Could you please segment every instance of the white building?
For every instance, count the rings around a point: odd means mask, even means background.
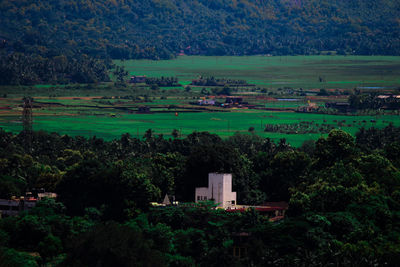
[[[213,173],[209,173],[208,187],[195,188],[195,202],[198,203],[199,201],[210,200],[214,200],[218,207],[221,207],[225,209],[233,205],[236,205],[236,192],[232,192],[232,174]]]

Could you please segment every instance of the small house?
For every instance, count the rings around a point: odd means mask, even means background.
[[[203,99],[205,100],[201,99],[203,100],[198,100],[198,105],[215,105],[215,100],[209,99]]]

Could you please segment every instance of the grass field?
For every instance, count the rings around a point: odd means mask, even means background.
[[[0,95],[7,95],[7,98],[0,98],[0,126],[8,131],[18,132],[22,130],[21,116],[22,112],[21,96],[30,95],[35,97],[34,120],[34,129],[63,134],[101,137],[107,140],[118,138],[123,134],[128,132],[133,136],[142,137],[148,128],[169,138],[173,129],[179,130],[183,136],[196,131],[206,131],[225,137],[232,135],[236,132],[247,133],[250,127],[254,127],[254,133],[277,141],[281,138],[286,138],[293,146],[300,146],[303,141],[318,138],[322,134],[286,134],[277,132],[269,133],[263,131],[266,124],[293,124],[303,122],[312,122],[317,127],[322,124],[328,124],[354,134],[362,127],[368,128],[373,126],[381,128],[391,123],[400,127],[400,117],[395,115],[367,116],[324,115],[320,114],[298,113],[288,111],[307,104],[309,100],[321,106],[328,101],[346,101],[347,96],[313,97],[308,98],[297,96],[295,101],[291,101],[295,97],[282,94],[284,90],[274,90],[273,98],[261,93],[258,98],[252,91],[243,99],[250,104],[263,108],[268,108],[281,111],[211,108],[195,112],[190,108],[197,108],[188,104],[198,101],[200,88],[193,87],[191,92],[184,92],[182,88],[162,88],[157,91],[131,85],[121,88],[115,88],[109,83],[94,86],[80,85],[59,86],[55,87],[47,85],[33,87],[0,87]],[[150,77],[177,76],[183,86],[199,75],[215,76],[219,78],[243,79],[262,87],[275,89],[287,87],[309,89],[321,88],[334,89],[345,89],[363,86],[364,90],[400,86],[400,57],[320,56],[269,57],[263,56],[239,57],[224,57],[185,56],[169,61],[156,61],[142,60],[115,62],[129,69],[130,74],[145,75]],[[152,114],[135,114],[136,110],[143,105],[151,107]],[[224,97],[214,100],[224,103]],[[123,99],[114,96],[131,96]]]
[[[249,127],[254,127],[256,134],[265,137],[269,137],[277,141],[281,138],[286,138],[288,142],[295,146],[301,145],[303,141],[310,139],[317,139],[322,134],[293,134],[267,133],[263,131],[265,124],[283,124],[298,123],[302,121],[312,121],[317,124],[330,124],[339,127],[338,123],[342,124],[341,128],[353,134],[362,126],[369,127],[374,126],[382,128],[392,121],[396,126],[400,126],[400,116],[388,115],[379,117],[373,116],[345,116],[283,112],[276,112],[234,109],[230,112],[218,112],[178,113],[177,117],[174,111],[167,113],[141,114],[131,114],[120,112],[113,116],[109,115],[115,111],[84,108],[77,109],[61,107],[34,111],[34,129],[63,134],[101,137],[107,140],[118,138],[125,133],[129,133],[133,136],[142,137],[147,129],[152,129],[157,134],[162,134],[169,138],[173,129],[179,130],[183,136],[196,131],[208,131],[224,137],[232,135],[236,132],[248,133]],[[9,131],[18,132],[22,129],[21,119],[18,111],[14,115],[0,116],[0,126]]]
[[[342,88],[347,89],[357,87],[371,88],[376,87],[396,87],[400,85],[400,57],[390,56],[284,56],[280,57],[254,56],[232,56],[218,57],[196,56],[181,56],[174,60],[162,61],[140,60],[115,61],[116,64],[125,66],[131,75],[146,75],[150,77],[177,76],[181,84],[188,84],[193,79],[200,75],[213,76],[221,78],[243,79],[262,87],[269,88],[287,87],[308,89],[315,88]]]

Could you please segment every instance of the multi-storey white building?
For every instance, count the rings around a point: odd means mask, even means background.
[[[232,174],[210,173],[208,179],[208,187],[196,188],[195,193],[195,202],[203,201],[208,200],[214,200],[218,207],[221,207],[225,209],[234,205],[236,205],[236,192],[232,192]]]

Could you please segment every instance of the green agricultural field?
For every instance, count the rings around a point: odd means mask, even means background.
[[[27,95],[34,96],[36,105],[33,111],[34,117],[34,129],[73,135],[95,136],[110,140],[116,138],[127,132],[134,136],[142,137],[147,129],[152,129],[157,133],[169,138],[173,129],[179,130],[183,136],[196,131],[206,131],[225,137],[232,135],[236,132],[248,133],[250,127],[254,127],[254,133],[277,141],[281,138],[286,138],[292,145],[299,146],[305,140],[318,138],[322,134],[288,134],[276,132],[270,133],[264,132],[265,124],[297,124],[301,122],[312,122],[312,127],[316,128],[323,124],[343,129],[353,134],[362,127],[383,127],[391,123],[400,127],[400,116],[386,115],[380,117],[372,116],[344,116],[287,112],[311,102],[322,105],[327,101],[347,101],[346,96],[304,98],[306,97],[285,95],[285,90],[275,90],[286,87],[309,89],[322,88],[333,89],[361,87],[367,88],[400,87],[400,57],[326,56],[305,56],[271,57],[264,56],[230,57],[183,56],[169,61],[133,60],[129,61],[116,61],[117,64],[124,65],[131,74],[157,77],[164,76],[177,76],[183,86],[199,75],[215,76],[220,78],[243,79],[262,87],[275,89],[273,98],[267,98],[268,94],[262,93],[247,92],[244,101],[261,108],[268,108],[275,111],[190,106],[189,103],[199,101],[201,87],[192,87],[191,92],[186,92],[181,88],[163,88],[152,90],[142,86],[113,87],[111,83],[95,85],[46,86],[26,87],[0,87],[0,113],[0,126],[9,131],[21,132],[22,96]],[[139,107],[144,105],[151,107],[151,114],[134,114]],[[221,103],[225,102],[224,96],[214,99]]]
[[[179,112],[177,117],[174,111],[167,113],[141,114],[115,113],[111,111],[88,110],[79,113],[70,112],[70,116],[58,115],[59,110],[47,115],[43,113],[34,117],[34,129],[63,134],[89,136],[95,136],[110,140],[116,138],[120,138],[121,134],[129,133],[133,136],[142,137],[147,129],[153,129],[156,134],[162,134],[166,137],[171,137],[172,129],[178,129],[183,136],[196,131],[208,131],[224,137],[232,135],[236,132],[247,133],[250,126],[255,128],[255,133],[264,137],[269,137],[276,141],[282,138],[286,138],[288,142],[295,146],[301,145],[305,140],[318,138],[322,134],[293,134],[267,133],[263,132],[265,124],[283,124],[298,123],[302,121],[312,121],[316,124],[330,124],[354,134],[362,126],[368,127],[375,126],[381,128],[393,122],[396,126],[400,126],[399,116],[387,115],[379,117],[373,116],[345,116],[283,112],[254,111],[250,110],[234,110],[230,112],[207,112],[189,113]],[[22,129],[20,116],[0,116],[0,126],[9,131],[18,132]]]
[[[172,60],[162,61],[140,60],[114,61],[119,65],[125,66],[131,75],[146,75],[150,77],[177,76],[182,85],[188,84],[193,79],[200,75],[213,76],[221,78],[243,79],[258,86],[269,88],[281,88],[286,87],[310,89],[315,88],[337,88],[350,89],[356,87],[372,88],[377,87],[400,87],[400,57],[392,56],[280,56],[273,57],[263,56],[230,56],[220,57],[198,56],[182,56]]]

